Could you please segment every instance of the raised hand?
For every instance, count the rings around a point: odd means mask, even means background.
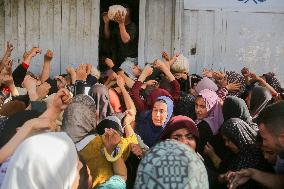
[[[162,58],[166,60],[167,61],[171,60],[170,59],[168,53],[165,51],[163,51],[162,54]]]
[[[119,133],[115,130],[111,128],[110,129],[106,128],[105,127],[105,132],[102,137],[102,140],[105,147],[108,153],[111,154],[119,143],[120,143],[121,139],[121,137]]]
[[[50,62],[52,60],[53,56],[53,52],[51,50],[47,50],[47,51],[44,56],[44,60],[46,63],[46,61]]]
[[[114,21],[115,20],[117,22],[119,23],[117,24],[124,24],[125,22],[125,18],[126,16],[123,10],[122,13],[119,9],[118,11],[115,15]]]
[[[240,90],[241,84],[239,83],[229,83],[226,87],[226,89],[230,92],[235,92]]]
[[[76,72],[76,80],[79,80],[86,81],[87,77],[87,66],[84,64],[80,64],[77,69]]]
[[[109,13],[105,12],[103,14],[103,20],[105,24],[107,24],[111,21],[110,20],[108,16],[108,14]]]
[[[244,77],[249,77],[250,73],[249,69],[247,67],[243,67],[245,68],[242,68],[241,72]]]
[[[213,70],[203,69],[203,72],[202,73],[203,77],[208,77],[209,78],[213,77]]]
[[[123,88],[125,85],[125,80],[123,79],[124,78],[118,75],[117,77],[116,75],[116,79],[117,85],[121,88]]]
[[[72,94],[65,88],[63,88],[59,90],[54,97],[52,104],[52,106],[58,110],[63,110],[71,103],[72,99]]]
[[[131,143],[130,146],[131,152],[139,158],[139,159],[142,158],[142,157],[144,153],[143,149],[141,148],[139,144],[137,144]]]
[[[7,42],[5,55],[8,57],[10,57],[12,52],[14,48],[12,44],[13,43]]]
[[[41,49],[37,47],[33,47],[30,52],[29,55],[33,57],[37,55],[37,54],[41,54]]]

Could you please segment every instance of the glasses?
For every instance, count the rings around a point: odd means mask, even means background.
[[[189,134],[183,135],[180,134],[172,135],[172,138],[176,140],[181,140],[182,138],[190,140],[194,139],[194,135],[190,133]]]

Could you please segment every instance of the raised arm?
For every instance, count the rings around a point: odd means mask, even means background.
[[[115,21],[117,21],[119,25],[120,35],[121,39],[123,42],[124,43],[128,43],[131,39],[131,38],[127,31],[126,32],[125,20],[126,16],[124,12],[122,12],[118,11],[115,16]]]
[[[51,50],[47,50],[46,54],[44,56],[44,62],[42,71],[40,77],[41,82],[45,82],[49,77],[50,73],[50,70],[51,66],[50,66],[52,58],[53,58],[53,52]]]
[[[110,38],[110,34],[109,23],[110,22],[107,12],[104,12],[103,14],[104,28],[104,35],[105,39],[109,39]]]
[[[140,93],[141,87],[146,78],[152,74],[153,70],[153,68],[149,66],[146,66],[142,72],[138,79],[138,81],[136,81],[130,91],[130,95],[133,100],[137,110],[137,112],[141,112],[147,109],[148,107],[146,101],[145,102],[142,98],[141,100]]]

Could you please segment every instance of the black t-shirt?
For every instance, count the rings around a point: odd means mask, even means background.
[[[134,58],[138,56],[138,41],[137,28],[135,23],[133,22],[129,23],[131,24],[126,25],[126,30],[127,32],[130,36],[130,41],[127,43],[123,43],[123,42],[120,35],[120,31],[118,25],[115,26],[111,32],[112,36],[112,40],[113,39],[111,43],[115,43],[115,53],[118,60],[125,61],[123,60],[127,57],[131,57]]]

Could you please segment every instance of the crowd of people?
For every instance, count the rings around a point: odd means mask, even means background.
[[[244,67],[238,74],[237,70],[224,72],[205,69],[201,75],[190,73],[188,59],[181,54],[176,54],[171,58],[166,51],[161,53],[161,58],[146,64],[144,68],[140,68],[135,61],[129,61],[129,57],[125,56],[123,61],[118,63],[110,57],[105,57],[103,62],[108,69],[102,73],[90,64],[81,64],[77,67],[67,67],[64,74],[51,78],[50,73],[53,55],[58,53],[48,50],[44,55],[41,74],[37,75],[28,70],[33,58],[41,55],[42,49],[35,47],[24,53],[22,62],[12,71],[12,62],[13,45],[7,41],[5,53],[0,63],[1,102],[0,109],[0,189],[35,188],[70,189],[109,188],[119,189],[128,188],[160,188],[167,189],[176,188],[205,189],[209,188],[250,189],[262,188],[279,189],[284,187],[284,90],[274,74],[270,72],[259,76]],[[125,15],[118,12],[117,19],[120,28],[121,46],[128,44],[133,39],[127,32],[129,27],[124,27]],[[105,34],[108,40],[109,30]],[[106,24],[110,21],[104,18]]]

